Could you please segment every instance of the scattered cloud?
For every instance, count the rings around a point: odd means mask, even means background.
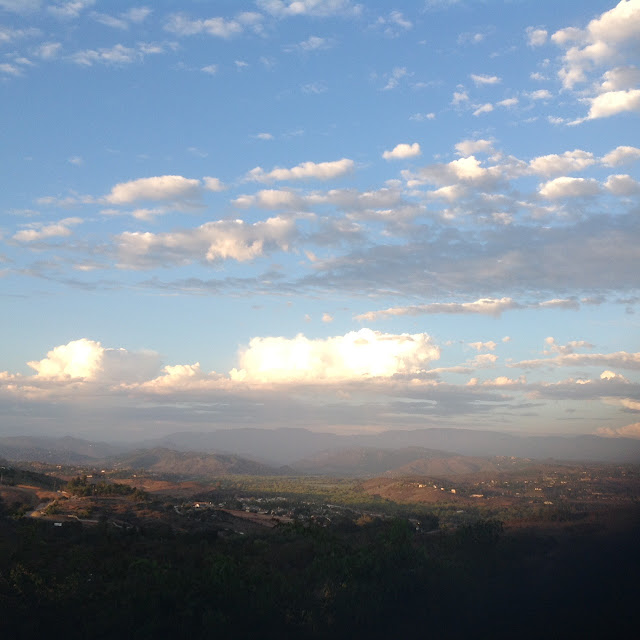
[[[548,32],[544,29],[532,27],[531,26],[526,28],[527,44],[531,47],[536,47],[544,45],[547,41]]]
[[[353,161],[344,157],[342,159],[335,161],[316,163],[310,161],[304,162],[292,168],[275,168],[266,173],[260,166],[253,169],[247,174],[246,179],[252,181],[262,182],[300,180],[326,180],[341,177],[353,171],[355,165]]]
[[[490,103],[485,103],[485,104],[478,106],[473,112],[473,116],[478,116],[485,113],[489,113],[493,111],[494,109],[493,105]]]
[[[552,200],[564,198],[581,197],[590,197],[598,194],[601,189],[599,184],[596,179],[576,178],[563,176],[549,181],[540,185],[538,190],[540,195],[545,198]]]
[[[116,184],[108,195],[104,198],[106,202],[116,205],[130,204],[139,201],[167,201],[189,203],[199,198],[201,190],[201,182],[196,179],[190,179],[175,175],[168,175],[146,178],[142,178],[123,183]]]
[[[257,0],[258,7],[264,11],[276,17],[282,18],[300,16],[324,17],[339,16],[349,17],[354,16],[359,16],[362,12],[362,5],[352,3],[351,0]]]
[[[567,151],[562,154],[553,154],[536,157],[529,162],[529,166],[532,172],[537,175],[547,176],[563,174],[580,171],[596,163],[593,153],[577,149],[572,151]]]
[[[619,146],[607,154],[600,161],[606,166],[613,167],[632,162],[636,160],[640,159],[640,149],[632,146]]]
[[[383,152],[382,157],[386,160],[402,159],[420,156],[421,154],[420,144],[416,142],[411,144],[401,143],[395,146],[391,151],[387,150]]]
[[[490,85],[494,85],[498,84],[502,81],[498,76],[494,76],[482,75],[471,74],[470,77],[476,86],[476,87],[480,87]]]
[[[48,224],[40,222],[35,222],[28,224],[25,228],[18,232],[13,236],[13,240],[22,243],[31,243],[58,237],[69,237],[73,232],[71,227],[83,223],[82,219],[75,217],[69,217],[61,220],[57,222]]]

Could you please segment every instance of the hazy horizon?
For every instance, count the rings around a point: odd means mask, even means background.
[[[437,427],[538,434],[640,437],[640,136],[640,0],[572,3],[440,0],[361,3],[350,0],[258,0],[148,4],[126,1],[0,0],[0,86],[4,95],[0,205],[0,329],[0,435],[74,435],[91,440],[142,440],[182,431],[289,427],[348,434]]]

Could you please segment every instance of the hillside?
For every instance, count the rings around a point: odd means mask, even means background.
[[[265,476],[286,474],[287,471],[266,465],[235,455],[187,452],[180,452],[164,448],[158,447],[153,449],[136,451],[127,455],[109,459],[109,466],[119,470],[142,470],[159,474],[165,474],[187,478],[194,478],[212,476],[221,476],[234,474],[243,475],[258,475]]]

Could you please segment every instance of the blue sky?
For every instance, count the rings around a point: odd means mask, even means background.
[[[147,5],[127,2],[0,0],[1,182],[0,197],[0,431],[126,438],[240,426],[295,426],[343,432],[438,426],[499,429],[514,432],[640,436],[639,226],[640,162],[640,0],[613,2],[436,1],[358,4],[349,0],[165,1]]]

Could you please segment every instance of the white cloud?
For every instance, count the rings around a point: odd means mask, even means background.
[[[266,132],[262,132],[255,135],[255,138],[266,141],[270,141],[274,139],[274,136],[270,133]]]
[[[40,58],[44,60],[50,60],[56,58],[59,54],[62,48],[62,44],[58,42],[48,42],[40,45],[35,51],[35,55]]]
[[[79,17],[80,13],[95,4],[95,0],[70,0],[72,1],[62,2],[48,7],[48,11],[60,18],[70,19]]]
[[[140,62],[148,55],[155,54],[159,54],[164,52],[164,46],[160,44],[146,43],[138,43],[135,48],[127,47],[121,44],[117,44],[110,48],[103,48],[95,50],[90,49],[78,51],[74,53],[70,56],[70,60],[78,65],[90,67],[96,64],[102,64],[114,66],[118,66]]]
[[[594,164],[596,162],[592,153],[577,149],[572,151],[567,151],[562,154],[552,154],[535,158],[528,163],[533,174],[548,176],[568,173],[582,170]]]
[[[310,339],[300,334],[292,339],[281,337],[258,337],[251,340],[248,347],[239,353],[239,370],[232,370],[232,379],[265,382],[291,382],[295,381],[316,382],[366,379],[374,377],[388,378],[398,374],[416,374],[428,366],[431,361],[439,359],[441,353],[428,334],[386,334],[365,328],[345,335],[321,339]]]
[[[34,28],[22,29],[17,29],[0,25],[0,44],[7,44],[19,39],[30,37],[34,37],[40,34],[39,30]]]
[[[221,17],[215,17],[207,19],[191,19],[187,15],[179,13],[171,15],[164,27],[165,30],[180,36],[188,36],[202,33],[206,33],[213,36],[227,39],[242,32],[244,27],[238,20],[227,20]]]
[[[495,109],[491,103],[486,103],[482,105],[478,107],[477,107],[473,113],[474,116],[478,116],[482,114],[491,112]]]
[[[210,64],[201,68],[201,71],[210,75],[215,75],[218,71],[218,65],[214,64]]]
[[[436,114],[432,112],[427,113],[416,113],[410,116],[408,120],[420,122],[428,120],[432,120],[436,118]]]
[[[619,146],[607,154],[600,161],[606,166],[612,167],[624,164],[640,159],[640,149],[632,146]]]
[[[605,366],[611,369],[621,369],[640,370],[640,353],[630,353],[622,351],[606,354],[583,354],[573,353],[561,354],[555,357],[551,358],[523,361],[507,365],[511,367],[526,368],[539,368],[551,366],[560,366],[564,367],[577,366]]]
[[[589,71],[594,67],[623,58],[627,50],[637,46],[637,35],[640,31],[640,0],[621,0],[615,7],[594,19],[583,29],[572,27],[558,31],[552,35],[553,42],[566,49],[562,67],[558,74],[565,88],[573,89],[576,84],[585,82]]]
[[[349,0],[257,0],[258,7],[268,13],[277,17],[282,17],[301,16],[306,15],[316,17],[345,16],[358,16],[362,11],[362,6],[357,4],[355,5]]]
[[[472,74],[470,76],[475,85],[478,87],[482,86],[499,84],[502,80],[497,76],[493,76]]]
[[[398,159],[404,159],[421,155],[421,151],[419,143],[414,143],[410,144],[404,143],[400,143],[394,147],[391,151],[386,150],[382,155],[383,158],[387,160]]]
[[[469,343],[469,347],[470,346],[478,351],[488,350],[491,351],[495,350],[497,344],[493,341],[483,342],[479,341],[475,342]]]
[[[7,11],[18,13],[26,13],[34,11],[40,8],[41,0],[0,0],[0,8],[4,9]]]
[[[22,69],[13,64],[9,63],[0,63],[0,73],[4,73],[8,75],[18,76],[22,75]]]
[[[302,198],[293,192],[287,190],[265,189],[253,195],[244,195],[240,196],[233,201],[233,204],[239,207],[244,208],[255,206],[264,209],[291,209],[301,207],[304,205]]]
[[[574,353],[578,349],[593,349],[594,345],[586,341],[570,341],[565,345],[561,345],[557,344],[554,338],[550,336],[545,339],[545,342],[548,348],[543,352],[547,355],[554,353],[565,355]]]
[[[108,195],[104,198],[106,202],[117,205],[128,204],[143,200],[158,201],[189,202],[200,197],[201,187],[200,181],[196,179],[190,179],[177,175],[166,175],[154,177],[143,178],[123,183],[116,184]]]
[[[551,200],[555,199],[575,197],[587,197],[597,195],[600,191],[600,185],[595,179],[575,178],[563,176],[549,181],[539,186],[539,194],[543,197]]]
[[[543,46],[546,42],[548,33],[545,29],[536,28],[531,26],[526,28],[527,40],[527,44],[531,47]]]
[[[461,141],[454,146],[458,155],[466,157],[467,156],[471,156],[476,153],[493,153],[493,142],[489,140],[483,139],[471,140],[470,139]]]
[[[547,89],[541,89],[530,92],[526,94],[530,99],[535,100],[548,100],[552,98],[552,94]]]
[[[301,91],[306,94],[314,95],[318,95],[326,92],[328,89],[326,85],[322,83],[318,82],[314,82],[312,83],[308,83],[301,86]]]
[[[225,191],[226,187],[218,178],[205,176],[203,178],[204,188],[209,191],[216,192]]]
[[[406,67],[395,67],[387,77],[388,78],[387,83],[383,88],[383,90],[392,90],[398,87],[401,79],[410,75]]]
[[[67,381],[86,382],[100,381],[105,383],[118,384],[143,380],[159,371],[159,355],[152,351],[131,352],[124,349],[113,349],[105,348],[98,342],[83,338],[56,347],[47,353],[47,357],[39,361],[33,361],[26,363],[36,371],[35,379],[40,380],[63,382]]]
[[[458,91],[454,92],[451,103],[453,105],[457,105],[468,101],[469,97],[465,89],[461,89]]]
[[[301,50],[306,52],[320,50],[329,49],[332,45],[332,41],[328,39],[317,36],[310,36],[309,38],[299,43],[295,46],[295,49]]]
[[[640,193],[640,182],[637,181],[630,176],[625,174],[626,175],[613,175],[609,176],[604,186],[613,194],[619,196],[631,196]]]
[[[640,82],[640,69],[633,66],[625,66],[612,69],[604,73],[602,77],[602,83],[599,89],[602,92],[608,92],[629,89],[636,87]]]
[[[317,163],[307,161],[289,169],[285,168],[275,168],[269,172],[265,172],[260,166],[253,169],[247,174],[246,179],[259,182],[301,180],[326,180],[343,176],[353,171],[354,163],[352,160],[345,158],[336,161]]]
[[[504,100],[497,102],[497,106],[501,106],[507,108],[513,107],[513,106],[517,105],[519,101],[518,98],[513,97],[513,98],[504,99]]]
[[[604,93],[589,100],[591,104],[587,119],[591,119],[604,118],[626,112],[640,112],[640,89],[633,90],[613,91]]]
[[[240,262],[250,261],[272,250],[287,251],[296,233],[296,226],[294,220],[278,217],[273,217],[249,225],[241,220],[221,220],[208,222],[194,229],[182,230],[158,234],[137,232],[125,232],[117,236],[117,241],[121,267],[146,268],[168,264],[188,264],[197,260],[209,262],[230,259]]]
[[[328,313],[324,312],[322,316],[322,322],[325,323],[329,323],[333,322],[334,319],[333,316]]]
[[[522,308],[519,304],[510,298],[495,299],[491,298],[484,298],[473,302],[465,303],[435,303],[402,307],[389,308],[385,310],[368,312],[356,316],[355,319],[362,321],[375,321],[386,317],[423,315],[424,314],[480,314],[498,316],[506,310]]]
[[[55,223],[50,224],[46,224],[38,222],[30,223],[27,228],[17,232],[13,237],[14,240],[20,242],[36,242],[56,237],[68,237],[73,233],[70,227],[84,222],[79,218],[72,217],[63,219]]]
[[[600,378],[602,380],[614,380],[623,382],[627,383],[630,381],[626,377],[614,372],[609,370],[606,370],[601,373]]]

